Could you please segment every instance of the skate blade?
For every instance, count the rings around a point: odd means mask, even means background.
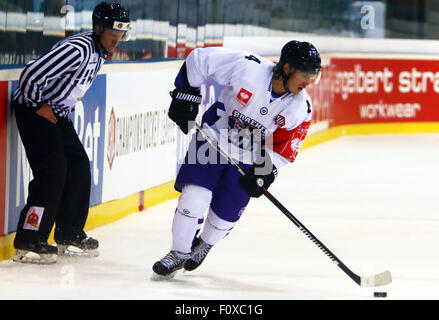
[[[58,251],[58,255],[63,257],[80,258],[94,258],[99,256],[99,252],[97,249],[89,250],[83,250],[79,248],[72,246],[61,245],[57,245]]]
[[[174,278],[178,271],[178,270],[175,271],[167,275],[160,275],[154,272],[153,273],[151,276],[151,280],[154,281],[165,281],[170,280]]]
[[[57,262],[57,255],[55,254],[40,254],[25,250],[16,249],[16,251],[12,259],[15,262],[21,263],[36,264],[53,264]]]

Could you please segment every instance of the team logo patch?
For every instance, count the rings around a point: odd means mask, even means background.
[[[242,105],[246,105],[249,101],[251,98],[253,94],[252,93],[248,91],[243,88],[242,87],[237,96],[238,103],[239,101]]]
[[[266,115],[268,112],[268,108],[266,107],[262,107],[260,110],[260,114],[262,115]]]
[[[30,207],[25,219],[24,226],[23,224],[23,229],[38,231],[39,229],[40,224],[44,211],[45,207]]]
[[[285,124],[285,117],[279,114],[279,115],[276,116],[274,122],[275,120],[275,122],[279,127],[283,127]]]
[[[131,28],[130,23],[114,21],[113,24],[113,29],[118,30],[125,31],[129,31]]]
[[[177,208],[176,207],[175,213],[179,212],[179,213],[183,215],[188,216],[190,215],[190,210],[186,209],[180,210]]]

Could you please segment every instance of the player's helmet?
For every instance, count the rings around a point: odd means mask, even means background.
[[[316,48],[311,43],[293,40],[284,45],[281,51],[280,59],[274,70],[275,75],[283,77],[284,88],[288,91],[287,86],[287,82],[298,69],[313,76],[310,80],[312,84],[316,84],[320,81],[321,73],[321,58]],[[284,65],[288,63],[290,68],[288,73],[285,74]]]
[[[131,28],[128,10],[121,5],[116,3],[110,3],[102,2],[95,7],[93,11],[92,18],[93,27],[98,23],[101,33],[106,28],[123,31],[125,31],[125,35],[122,39],[122,42],[128,40],[129,30],[130,32]]]
[[[311,44],[307,42],[302,42],[294,40],[287,43],[282,49],[279,64],[279,66],[283,68],[284,64],[287,63],[294,67],[296,70],[300,70],[312,74],[319,74],[321,70],[321,59],[319,54],[316,48]]]

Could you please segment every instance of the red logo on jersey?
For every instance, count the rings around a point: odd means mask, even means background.
[[[279,114],[279,115],[276,116],[275,120],[274,120],[276,124],[280,127],[283,127],[285,124],[285,117]]]
[[[237,96],[238,102],[239,102],[243,105],[246,105],[249,101],[252,96],[252,93],[248,91],[243,88],[242,87]]]

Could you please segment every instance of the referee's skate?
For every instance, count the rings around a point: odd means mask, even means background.
[[[54,239],[57,245],[58,251],[58,256],[73,257],[83,257],[90,258],[99,256],[99,252],[98,250],[99,244],[98,240],[92,238],[88,236],[83,232],[72,237],[68,238]]]
[[[12,259],[15,262],[23,263],[42,264],[51,264],[56,263],[57,259],[57,253],[58,251],[56,247],[48,244],[46,242],[28,243],[23,243],[15,242],[14,246],[16,250],[14,255]]]

